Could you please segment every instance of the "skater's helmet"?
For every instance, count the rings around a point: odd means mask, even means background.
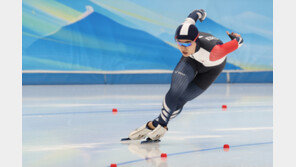
[[[175,40],[180,39],[185,39],[189,40],[196,41],[197,37],[198,39],[199,32],[197,28],[194,24],[186,23],[179,25],[177,29],[176,28],[175,36]]]

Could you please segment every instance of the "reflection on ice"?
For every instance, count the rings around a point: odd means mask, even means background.
[[[161,158],[160,156],[162,152],[159,148],[159,143],[142,144],[138,143],[131,143],[129,144],[128,145],[128,150],[132,153],[140,157],[141,158],[145,159],[145,161],[153,166],[158,167],[168,167],[166,158]]]

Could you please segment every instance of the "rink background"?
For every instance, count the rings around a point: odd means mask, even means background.
[[[21,166],[22,160],[22,155],[21,146],[22,142],[21,135],[22,131],[21,126],[22,117],[20,112],[22,107],[21,100],[22,96],[21,93],[21,75],[20,71],[21,67],[21,57],[20,50],[15,49],[21,47],[21,5],[16,2],[5,2],[5,5],[1,5],[1,10],[5,13],[10,13],[8,18],[7,15],[0,15],[3,22],[9,23],[13,26],[3,26],[1,33],[1,45],[6,47],[1,48],[1,53],[11,56],[5,58],[5,61],[1,61],[1,74],[6,80],[6,82],[2,82],[1,91],[1,101],[6,103],[1,103],[1,111],[11,111],[9,112],[5,112],[1,118],[0,125],[1,132],[4,132],[6,137],[2,137],[1,141],[1,157],[6,157],[1,160],[1,165],[6,166],[10,165],[17,166]],[[279,32],[293,32],[293,26],[288,25],[289,19],[290,11],[292,11],[293,4],[289,3],[291,1],[274,1],[275,5],[274,12],[274,21],[275,19],[274,36],[275,40],[274,45],[275,56],[274,63],[275,72],[274,93],[274,107],[275,115],[274,119],[275,129],[274,140],[275,138],[274,166],[283,166],[296,165],[294,160],[293,151],[295,148],[295,136],[288,129],[295,126],[295,113],[290,110],[294,108],[294,103],[292,95],[295,91],[293,88],[295,84],[295,80],[291,80],[289,74],[296,58],[289,56],[293,51],[293,43],[291,40],[295,38],[295,33],[290,33],[287,35],[283,35]],[[7,6],[15,6],[12,8],[7,8]]]
[[[256,1],[257,0],[243,1],[232,0],[224,1],[193,0],[177,1],[172,2],[168,0],[161,1],[153,0],[148,2],[144,1],[125,0],[121,1],[111,0],[83,0],[70,2],[66,0],[53,1],[41,0],[37,1],[31,0],[22,0],[22,57],[23,85],[54,84],[109,84],[170,83],[170,78],[167,74],[172,72],[181,56],[174,38],[175,29],[181,24],[191,11],[201,8],[207,10],[207,17],[202,23],[196,22],[199,31],[211,33],[225,43],[230,40],[225,31],[236,32],[242,35],[245,44],[233,53],[228,54],[224,72],[216,82],[231,83],[272,83],[273,79],[273,22],[272,1],[268,0]]]

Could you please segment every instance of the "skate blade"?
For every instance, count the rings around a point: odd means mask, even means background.
[[[122,138],[121,141],[130,141],[132,139],[128,138]]]
[[[154,140],[147,138],[149,139],[144,140],[146,141],[141,141],[141,144],[145,144],[154,143],[158,143],[162,140],[156,139],[158,140]]]
[[[140,143],[140,140],[132,140],[129,138],[122,138],[120,142],[123,144],[127,144]]]

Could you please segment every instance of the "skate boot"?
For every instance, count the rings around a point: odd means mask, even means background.
[[[152,128],[151,130],[148,126],[149,121],[148,123],[147,123],[131,132],[128,137],[129,138],[122,138],[121,141],[137,140],[144,139],[145,139],[148,133],[152,132]]]
[[[164,136],[164,135],[168,130],[168,128],[166,127],[164,127],[160,125],[158,125],[154,130],[147,134],[147,136],[146,140],[141,142],[141,144],[148,143],[160,142],[160,140],[159,139]]]

